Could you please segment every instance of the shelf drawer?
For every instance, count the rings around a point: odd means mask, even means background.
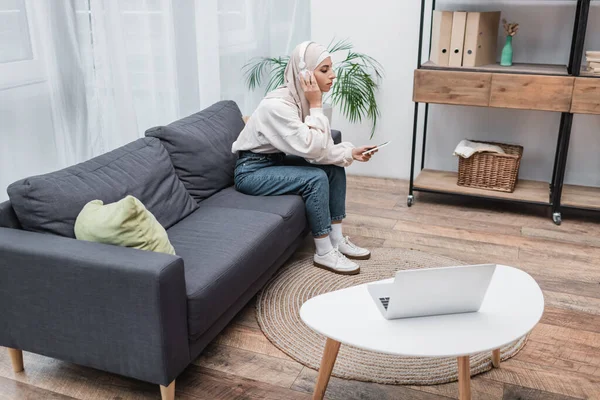
[[[436,71],[429,70],[415,70],[414,77],[413,101],[423,103],[435,103],[461,105],[482,106],[489,106],[490,89],[492,77],[492,73],[468,72]]]
[[[567,112],[570,110],[574,81],[574,77],[540,76],[512,74],[493,74],[491,88],[490,107],[538,110]]]
[[[596,114],[600,114],[600,79],[596,78],[576,78],[575,80],[571,110],[572,113]]]

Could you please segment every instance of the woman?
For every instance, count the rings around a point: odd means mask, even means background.
[[[359,265],[349,259],[370,259],[369,250],[358,247],[342,234],[342,221],[345,217],[346,178],[344,169],[355,160],[363,162],[369,161],[373,153],[362,154],[375,146],[355,147],[350,143],[333,144],[329,122],[322,112],[322,93],[330,90],[336,76],[333,70],[331,58],[325,47],[313,42],[304,42],[295,48],[285,71],[285,84],[267,95],[252,115],[238,139],[232,146],[232,151],[240,153],[235,170],[235,184],[238,191],[251,195],[274,195],[297,194],[303,197],[309,222],[315,243],[314,265],[341,274],[352,275],[360,273]]]

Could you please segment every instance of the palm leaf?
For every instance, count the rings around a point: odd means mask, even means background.
[[[356,60],[368,69],[373,71],[376,75],[378,79],[383,78],[383,66],[377,61],[371,57],[367,55],[360,53],[355,53],[353,52],[347,56],[349,60]]]
[[[267,69],[269,69],[271,77],[269,83],[268,88],[272,87],[272,85],[278,86],[284,79],[283,75],[290,57],[285,56],[276,58],[258,57],[254,58],[244,65],[242,69],[246,78],[246,84],[250,90],[254,90],[262,85],[262,80]]]
[[[354,64],[359,64],[367,70],[371,70],[376,76],[379,81],[383,76],[383,66],[377,61],[371,57],[364,54],[350,51],[346,59],[341,62],[338,68],[343,68],[348,67]]]
[[[250,90],[254,90],[256,87],[260,86],[262,77],[264,73],[265,68],[270,64],[270,60],[267,58],[253,58],[247,63],[243,66],[242,70],[246,78],[246,83]]]
[[[352,45],[349,40],[350,39],[345,39],[337,41],[338,42],[333,43],[333,38],[332,40],[327,47],[329,52],[330,53],[334,53],[340,51],[342,51],[351,50],[353,46]]]
[[[265,93],[269,92],[284,84],[285,72],[289,59],[284,60],[279,60],[273,67],[271,71],[272,75],[266,88]]]
[[[349,69],[340,71],[340,78],[338,83],[335,88],[332,98],[333,103],[342,106],[342,110],[345,116],[353,123],[359,121],[361,116],[365,113],[367,109],[366,100],[368,95],[366,86],[358,79],[361,73],[359,66],[355,65]]]
[[[349,65],[345,68],[341,68],[338,72],[338,81],[332,91],[331,99],[334,105],[340,106],[343,115],[352,123],[360,122],[365,116],[373,121],[371,132],[371,138],[376,128],[379,111],[375,97],[375,91],[378,87],[377,83],[372,79],[365,66],[357,63]]]

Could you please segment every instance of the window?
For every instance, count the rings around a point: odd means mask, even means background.
[[[0,0],[0,90],[40,82],[45,80],[41,64],[37,58],[35,50],[35,41],[30,30],[31,24],[30,18],[31,14],[27,0]]]
[[[24,0],[0,0],[0,63],[4,63],[27,60],[33,60],[33,55],[30,37],[27,13]]]
[[[254,50],[257,46],[254,24],[253,14],[260,12],[260,14],[266,11],[253,8],[255,4],[254,0],[218,0],[218,19],[220,38],[219,42],[222,53],[238,53],[242,51]]]
[[[178,105],[176,94],[175,54],[173,45],[172,16],[170,1],[164,0],[128,0],[91,4],[83,0],[79,0],[76,4],[78,43],[86,77],[86,86],[91,87],[87,94],[97,93],[101,96],[108,95],[112,96],[115,91],[123,90],[131,94],[136,114],[138,128],[143,132],[147,128],[176,118]],[[122,87],[112,87],[120,83]],[[102,77],[110,76],[109,80]],[[110,30],[115,30],[114,36]]]

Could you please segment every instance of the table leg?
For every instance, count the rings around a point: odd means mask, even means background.
[[[458,372],[459,394],[459,400],[471,400],[470,374],[470,361],[469,356],[462,356],[458,358]]]
[[[498,368],[500,367],[500,349],[496,349],[492,351],[492,363],[493,367]]]
[[[322,358],[317,381],[313,396],[313,400],[319,400],[323,399],[336,359],[341,343],[332,339],[327,338],[324,351]]]

